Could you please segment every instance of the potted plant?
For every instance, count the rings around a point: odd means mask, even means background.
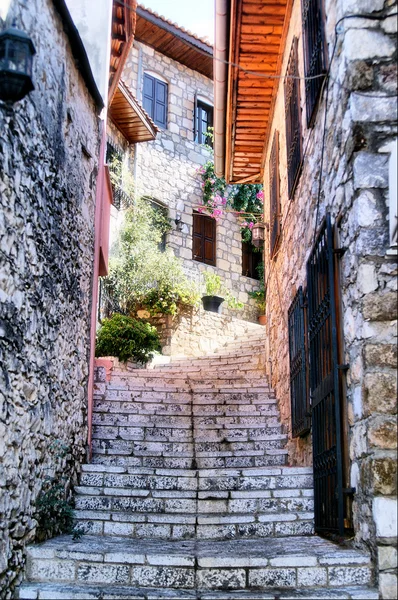
[[[259,324],[264,325],[266,324],[266,317],[265,313],[266,303],[265,294],[265,290],[256,290],[258,291],[249,292],[249,296],[254,299],[257,305],[259,311],[259,315],[258,318]]]
[[[221,282],[220,276],[213,272],[209,271],[204,271],[203,275],[205,283],[205,294],[202,298],[202,302],[204,310],[221,314],[221,306],[224,301],[224,297],[220,296],[222,287]]]
[[[236,299],[223,284],[220,276],[213,272],[209,271],[204,271],[203,275],[205,282],[205,288],[206,292],[202,299],[203,309],[221,314],[222,308],[222,304],[225,300],[229,309],[239,310],[244,307],[244,304]]]
[[[260,278],[260,289],[252,292],[249,292],[249,296],[254,299],[257,305],[259,312],[258,320],[261,325],[266,325],[266,317],[265,313],[266,305],[266,290],[264,280],[264,264],[262,261],[257,268]]]

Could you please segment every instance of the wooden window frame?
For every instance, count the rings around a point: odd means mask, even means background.
[[[143,90],[143,104],[145,110],[156,125],[163,129],[167,129],[168,119],[168,86],[167,82],[163,81],[148,73],[144,73]],[[165,114],[165,120],[163,121],[156,118],[156,108],[157,104],[164,106]],[[145,93],[145,84],[146,80],[151,81],[153,87],[151,95]],[[159,89],[164,87],[165,95],[165,101],[160,101],[158,95]],[[146,100],[150,100],[152,103],[151,108],[148,107]]]
[[[279,132],[275,131],[271,149],[271,152],[269,162],[269,179],[270,201],[270,256],[273,258],[279,245],[281,237],[281,210],[280,187],[279,158]]]
[[[288,195],[291,200],[294,195],[302,168],[303,149],[302,140],[301,108],[300,95],[300,85],[298,63],[298,38],[294,36],[289,58],[284,85],[285,105],[286,141],[288,180]]]
[[[326,76],[327,66],[327,50],[325,34],[325,21],[324,4],[323,0],[301,0],[304,65],[305,77],[310,78],[320,75]],[[324,77],[320,77],[315,79],[307,79],[305,82],[306,106],[307,127],[313,127],[323,85]]]
[[[213,106],[199,99],[195,95],[195,103],[194,126],[194,138],[195,142],[213,147],[213,140],[205,135],[209,128],[213,127],[214,110]],[[202,129],[202,120],[201,116],[203,111],[207,112],[208,118],[208,122],[207,127],[205,133]]]
[[[249,242],[242,242],[242,276],[244,276],[258,281],[260,280],[260,276],[257,271],[257,268],[261,263],[263,259],[262,252],[256,252],[253,245]],[[247,263],[247,267],[245,270],[245,256],[248,256]],[[259,257],[256,261],[255,257]],[[254,263],[258,262],[258,264]]]
[[[216,241],[217,228],[215,219],[207,215],[204,215],[195,211],[193,213],[193,234],[192,257],[195,261],[211,266],[216,266],[216,252],[217,248]],[[205,252],[206,248],[205,245],[206,241],[211,241],[213,245],[212,259],[206,259]],[[202,238],[201,246],[202,254],[194,254],[195,250],[195,240],[200,237]],[[213,234],[212,238],[206,235],[205,227],[206,223],[212,227]],[[201,224],[201,231],[198,235],[196,224],[200,220]]]

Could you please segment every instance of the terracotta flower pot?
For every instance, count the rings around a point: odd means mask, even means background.
[[[267,319],[266,315],[262,315],[258,316],[258,321],[260,325],[266,325],[267,321]]]

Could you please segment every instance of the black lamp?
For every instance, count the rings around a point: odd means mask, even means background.
[[[34,89],[32,81],[32,65],[35,49],[31,40],[28,35],[12,26],[12,27],[0,33],[0,99],[11,104],[25,97],[28,93]]]

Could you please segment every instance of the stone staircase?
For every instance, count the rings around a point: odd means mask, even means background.
[[[83,466],[79,486],[75,488],[76,520],[88,532],[77,543],[65,535],[27,549],[27,580],[20,589],[20,600],[123,599],[198,599],[202,600],[324,598],[377,599],[379,594],[371,587],[373,573],[369,555],[358,550],[345,549],[313,535],[312,469],[287,467],[286,437],[280,423],[277,402],[264,375],[263,340],[259,337],[243,343],[235,342],[213,354],[202,358],[173,359],[167,364],[127,372],[116,367],[109,382],[105,381],[105,369],[100,369],[95,395],[92,463]]]

